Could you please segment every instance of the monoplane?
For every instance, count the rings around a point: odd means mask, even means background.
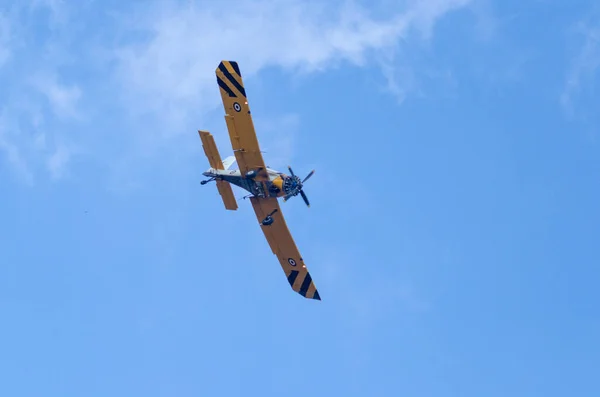
[[[208,131],[198,130],[210,167],[203,175],[209,178],[200,183],[204,184],[214,181],[227,210],[237,210],[238,206],[231,185],[232,184],[246,190],[260,225],[272,251],[277,257],[292,289],[306,298],[321,300],[319,294],[287,226],[278,201],[279,197],[286,201],[293,197],[300,195],[307,206],[311,206],[303,188],[304,184],[314,173],[314,169],[303,179],[294,174],[293,170],[288,166],[289,175],[266,166],[259,145],[251,114],[245,89],[238,63],[234,61],[221,61],[216,70],[216,76],[225,112],[225,119],[234,154],[222,161],[213,136]],[[235,162],[240,169],[231,169]]]

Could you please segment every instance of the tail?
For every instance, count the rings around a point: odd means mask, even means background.
[[[202,131],[198,130],[201,139],[205,154],[211,167],[219,170],[228,169],[233,163],[229,157],[224,162],[222,161],[213,137],[208,131]],[[227,210],[237,210],[238,207],[230,183],[222,180],[216,180],[216,184],[220,195]]]
[[[233,164],[236,160],[235,156],[229,156],[224,160],[222,161],[223,167],[223,169],[228,170]]]

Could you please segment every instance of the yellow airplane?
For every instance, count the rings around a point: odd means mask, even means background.
[[[265,165],[256,135],[244,85],[238,64],[234,61],[221,61],[216,71],[217,81],[220,91],[225,112],[225,119],[233,149],[234,155],[222,160],[212,135],[207,131],[198,130],[210,167],[203,175],[210,178],[201,182],[203,185],[214,180],[227,210],[237,210],[238,206],[230,184],[237,185],[250,193],[249,197],[264,234],[273,252],[277,257],[293,290],[306,298],[321,300],[320,296],[302,258],[287,226],[277,199],[282,197],[285,201],[300,194],[307,206],[311,205],[302,189],[305,182],[314,174],[314,169],[302,180],[288,167],[290,175],[271,169]],[[240,169],[229,169],[235,161]]]

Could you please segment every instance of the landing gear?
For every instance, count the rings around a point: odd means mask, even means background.
[[[200,182],[202,184],[200,185],[204,185],[212,181],[216,180],[217,179],[213,177],[207,180],[204,180]]]
[[[261,223],[264,226],[270,226],[274,221],[274,217],[273,219],[272,215],[279,210],[275,209],[264,218]]]

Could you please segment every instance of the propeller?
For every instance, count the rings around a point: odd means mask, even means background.
[[[303,190],[300,190],[300,193],[303,199],[307,206],[308,207],[310,207],[310,204],[308,199],[306,195]]]
[[[284,197],[284,201],[286,201],[293,196],[300,194],[304,201],[307,206],[310,207],[310,203],[307,197],[302,188],[304,183],[314,174],[315,170],[312,170],[302,181],[297,177],[290,166],[288,166],[288,169],[292,178],[294,178],[297,182],[295,189],[289,194]]]
[[[302,179],[302,184],[303,184],[314,174],[315,170],[312,170],[304,179],[303,181]]]

